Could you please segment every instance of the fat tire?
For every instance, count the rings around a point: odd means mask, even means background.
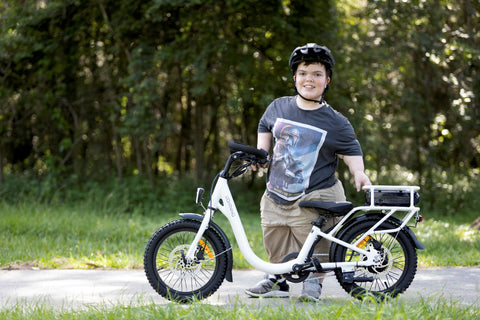
[[[352,296],[361,299],[370,296],[377,300],[382,300],[387,297],[394,297],[403,292],[409,287],[414,278],[417,268],[417,255],[414,244],[406,232],[402,230],[396,233],[375,234],[371,236],[382,243],[382,248],[386,249],[387,256],[383,260],[384,267],[377,268],[373,267],[356,267],[354,277],[374,277],[374,282],[358,282],[348,283],[344,281],[344,277],[341,269],[334,270],[336,277],[343,289]],[[376,219],[369,219],[353,225],[339,232],[338,238],[348,243],[353,243],[380,220]],[[339,262],[361,260],[361,255],[343,246],[333,243],[331,249],[331,257],[332,261]],[[399,226],[386,220],[379,228],[379,230],[393,229]]]
[[[196,262],[186,266],[181,256],[187,252],[200,226],[200,221],[185,219],[179,219],[166,224],[155,232],[147,244],[144,256],[144,267],[147,278],[153,289],[162,296],[170,300],[182,303],[186,303],[206,298],[214,293],[222,283],[225,278],[227,269],[227,260],[226,247],[221,238],[213,229],[207,229],[202,238],[199,246],[195,254],[196,258],[202,261]]]

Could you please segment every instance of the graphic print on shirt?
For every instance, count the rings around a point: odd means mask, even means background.
[[[309,178],[313,170],[317,160],[320,149],[324,143],[327,131],[305,124],[279,118],[276,121],[273,130],[273,135],[275,139],[275,144],[273,152],[274,156],[271,163],[269,179],[267,186],[269,191],[288,201],[296,200],[304,194],[309,185]]]

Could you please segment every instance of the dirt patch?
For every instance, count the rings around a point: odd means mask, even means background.
[[[1,267],[0,270],[39,270],[40,268],[35,265],[37,264],[30,262],[26,262],[28,263],[23,263],[8,265],[10,266]]]

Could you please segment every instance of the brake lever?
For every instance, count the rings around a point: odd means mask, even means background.
[[[241,175],[246,172],[248,166],[246,166],[245,164],[241,166],[234,170],[234,171],[231,175],[232,177],[236,177]]]

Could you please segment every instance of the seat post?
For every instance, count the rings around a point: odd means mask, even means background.
[[[325,219],[324,217],[320,215],[317,219],[317,220],[311,223],[313,225],[321,229],[322,229],[323,225],[324,225]]]

